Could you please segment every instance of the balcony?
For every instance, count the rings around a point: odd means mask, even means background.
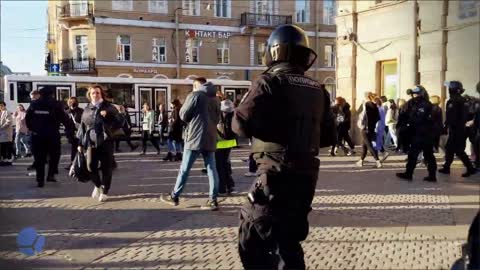
[[[88,3],[69,3],[71,4],[67,4],[62,7],[60,7],[59,14],[59,18],[62,19],[87,19],[92,17],[93,15],[93,8],[92,4]]]
[[[246,13],[241,13],[241,22],[240,26],[259,27],[275,28],[276,27],[283,24],[292,24],[292,15],[274,15],[268,14]]]
[[[77,59],[69,58],[71,59],[62,59],[60,62],[60,69],[62,73],[94,73],[96,72],[96,68],[95,63],[96,59],[94,58],[87,58],[79,60]]]

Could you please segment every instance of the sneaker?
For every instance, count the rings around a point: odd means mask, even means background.
[[[31,165],[27,167],[27,171],[35,170],[35,167],[32,165]]]
[[[438,170],[439,173],[446,174],[450,174],[450,170],[448,167],[448,169],[444,167],[444,168]]]
[[[407,174],[408,173],[396,173],[396,176],[401,179],[403,180],[412,181],[412,176]]]
[[[218,210],[218,202],[215,200],[211,201],[213,200],[208,200],[205,205],[203,205],[202,204],[201,209],[214,211]]]
[[[359,167],[363,167],[364,161],[362,160],[360,160],[356,162],[356,166]]]
[[[206,170],[205,168],[200,171],[205,174],[207,173],[207,168]]]
[[[160,198],[160,200],[170,205],[177,206],[179,205],[179,198],[175,198],[170,194],[162,194]]]
[[[349,150],[346,154],[347,156],[351,156],[356,154],[357,153],[353,150]]]
[[[140,151],[139,156],[143,156],[147,154],[145,152],[141,152]]]
[[[108,198],[108,195],[106,194],[102,194],[104,193],[100,194],[99,199],[98,197],[99,202],[106,202]]]
[[[36,172],[29,172],[28,171],[27,176],[36,176]]]
[[[437,182],[437,180],[435,176],[426,176],[428,177],[424,177],[423,180],[423,181],[432,182]]]
[[[379,160],[377,160],[376,162],[376,166],[375,164],[376,168],[382,168],[383,166],[381,161]]]
[[[95,199],[100,196],[103,192],[101,189],[101,186],[100,188],[94,187],[94,189],[91,195],[91,197]]]
[[[256,177],[257,176],[255,172],[248,172],[244,174],[244,176],[249,177]]]

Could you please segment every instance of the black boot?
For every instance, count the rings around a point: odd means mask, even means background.
[[[165,161],[172,161],[173,156],[171,152],[168,152],[166,156],[161,160]]]
[[[181,161],[182,159],[182,154],[180,153],[176,153],[175,157],[175,161]]]
[[[436,176],[426,176],[428,177],[424,177],[423,180],[427,182],[437,182]]]
[[[461,176],[465,178],[470,176],[476,173],[476,169],[472,167],[472,168],[467,169],[467,172],[463,173]]]
[[[438,172],[442,173],[443,174],[450,174],[450,168],[443,167],[443,168],[438,170]]]
[[[396,173],[396,176],[401,179],[409,181],[412,181],[412,175],[410,175],[406,173]]]

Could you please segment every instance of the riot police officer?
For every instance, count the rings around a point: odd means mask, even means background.
[[[448,130],[448,139],[445,148],[445,162],[442,169],[439,170],[440,173],[446,174],[450,174],[450,166],[453,160],[455,154],[463,163],[467,170],[466,172],[462,174],[462,177],[468,177],[476,172],[470,160],[465,152],[467,133],[466,125],[467,119],[468,109],[465,105],[465,98],[461,96],[464,91],[462,83],[458,81],[451,81],[446,83],[449,92],[450,98],[446,105],[446,114],[445,129]]]
[[[300,242],[307,238],[309,226],[307,218],[314,195],[319,169],[319,161],[316,157],[320,147],[330,146],[335,136],[335,122],[330,107],[330,100],[328,92],[320,87],[319,82],[304,75],[316,59],[316,54],[309,47],[308,38],[302,29],[293,25],[283,25],[276,28],[270,35],[264,56],[264,63],[269,67],[260,77],[256,79],[236,110],[233,122],[233,131],[244,137],[252,137],[252,151],[255,160],[258,165],[257,176],[248,194],[248,202],[240,209],[239,250],[241,260],[245,269],[305,269],[304,255]]]
[[[36,172],[36,178],[38,187],[43,187],[45,179],[45,165],[48,157],[49,158],[48,167],[47,182],[56,182],[54,175],[56,172],[60,158],[60,145],[61,147],[59,127],[61,122],[65,127],[65,132],[70,143],[73,139],[74,131],[73,123],[65,112],[63,104],[55,100],[52,95],[53,93],[49,88],[39,88],[40,98],[31,102],[26,114],[26,123],[28,128],[32,133],[32,144],[34,151],[34,161]]]
[[[429,100],[428,94],[424,87],[418,84],[415,88],[410,91],[412,98],[405,104],[405,109],[402,113],[402,118],[404,118],[408,127],[410,138],[409,137],[410,147],[408,153],[408,160],[406,166],[406,171],[403,173],[397,173],[396,176],[407,181],[411,181],[417,162],[418,155],[423,152],[425,163],[426,161],[428,172],[428,176],[424,178],[424,181],[432,182],[436,182],[436,176],[437,164],[433,153],[434,149],[434,138],[435,134],[432,131],[434,127],[434,120],[432,116],[433,106]]]

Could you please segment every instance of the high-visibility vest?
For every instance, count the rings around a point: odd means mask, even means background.
[[[219,135],[218,137],[217,144],[217,149],[223,149],[232,148],[237,146],[237,142],[236,139],[226,140],[222,139]]]

